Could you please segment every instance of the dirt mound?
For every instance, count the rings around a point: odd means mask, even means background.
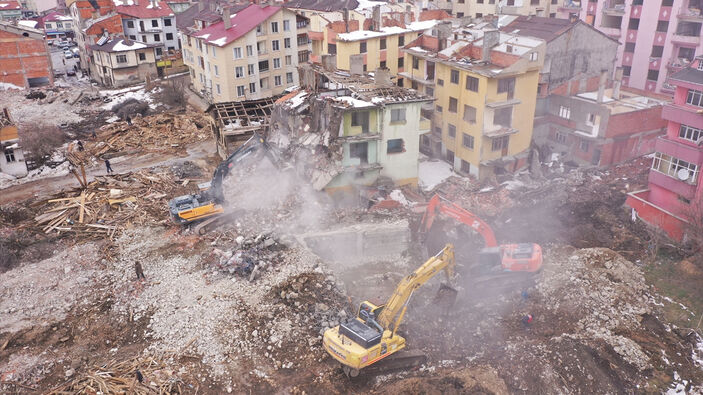
[[[458,370],[436,369],[431,375],[420,377],[414,377],[400,380],[388,385],[383,385],[382,390],[377,393],[404,394],[423,394],[432,395],[455,394],[492,394],[501,395],[510,393],[505,383],[492,368],[483,366],[472,368],[466,368]],[[379,383],[376,388],[380,388]]]

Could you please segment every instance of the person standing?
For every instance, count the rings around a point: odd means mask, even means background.
[[[522,323],[524,328],[527,330],[533,321],[533,316],[530,314],[526,314],[526,315],[522,317]]]
[[[104,161],[106,168],[107,173],[109,174],[114,172],[108,159],[105,159]]]
[[[145,280],[145,276],[144,275],[142,266],[141,265],[139,261],[135,262],[135,270],[137,277],[138,280],[143,279],[141,280]]]

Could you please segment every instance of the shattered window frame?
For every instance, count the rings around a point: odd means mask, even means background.
[[[368,163],[368,142],[353,142],[349,144],[349,155],[350,159],[353,158],[360,158],[360,163],[364,164]]]
[[[391,139],[387,141],[387,148],[386,153],[388,154],[392,154],[401,153],[405,152],[404,142],[405,141],[401,138],[397,139]]]

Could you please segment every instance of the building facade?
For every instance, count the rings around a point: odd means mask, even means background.
[[[703,110],[703,60],[698,56],[689,67],[672,75],[669,80],[675,87],[674,102],[666,105],[661,116],[668,122],[666,135],[658,138],[656,142],[655,153],[649,175],[647,189],[628,194],[626,203],[636,211],[639,218],[649,224],[662,230],[674,240],[684,241],[691,232],[700,232],[701,220],[703,216],[703,188],[700,181],[700,171],[703,164],[703,118],[700,114]]]
[[[0,20],[5,20],[5,21],[21,19],[23,17],[22,12],[22,6],[18,1],[14,0],[9,0],[7,1],[0,2]]]
[[[102,44],[92,44],[91,48],[97,72],[94,78],[100,81],[104,86],[115,87],[120,87],[144,82],[147,77],[154,78],[158,76],[156,64],[156,50],[163,47],[158,44],[147,44],[133,41],[123,38],[115,38],[107,41]]]
[[[2,151],[2,155],[0,155],[0,172],[8,174],[17,177],[21,177],[26,175],[28,171],[22,148],[21,149],[20,144],[17,126],[12,122],[7,109],[3,109],[0,115],[0,151]]]
[[[118,0],[117,13],[121,15],[123,29],[125,37],[130,40],[152,45],[156,48],[156,56],[160,58],[165,51],[174,51],[179,50],[178,30],[176,25],[175,14],[165,1],[149,0],[136,0],[125,2]]]
[[[24,89],[49,85],[53,85],[53,70],[49,50],[42,31],[19,25],[14,25],[8,22],[0,21],[0,83],[19,89]]]
[[[581,19],[622,43],[619,49],[617,67],[624,67],[623,84],[632,88],[669,94],[674,94],[674,86],[667,83],[667,77],[691,63],[695,56],[702,54],[701,39],[701,27],[703,20],[700,3],[686,0],[677,1],[667,0],[652,2],[645,2],[641,0],[598,0],[582,2]]]
[[[453,165],[456,172],[481,178],[512,171],[525,166],[532,136],[539,75],[544,60],[545,44],[543,40],[516,36],[489,29],[461,28],[451,31],[451,24],[444,24],[437,27],[438,37],[424,35],[404,47],[407,70],[398,75],[409,81],[412,87],[435,98],[431,132],[421,136],[421,149],[430,155],[440,157]],[[426,109],[428,114],[432,114],[432,109]]]
[[[56,11],[54,11],[41,18],[41,22],[47,39],[58,39],[66,37],[74,37],[73,26],[73,19]]]
[[[442,5],[443,9],[450,8],[452,14],[458,18],[466,17],[479,18],[491,15],[517,15],[547,17],[569,17],[569,7],[574,9],[571,13],[578,12],[578,8],[572,1],[556,0],[458,0],[456,1],[449,1]]]
[[[231,14],[229,8],[224,8],[222,20],[206,25],[204,21],[195,21],[202,24],[202,29],[191,31],[181,30],[184,62],[190,69],[192,82],[195,90],[212,103],[258,99],[275,96],[282,93],[289,87],[298,85],[297,65],[308,61],[309,49],[307,34],[308,19],[282,7],[268,6],[262,7],[254,4]]]

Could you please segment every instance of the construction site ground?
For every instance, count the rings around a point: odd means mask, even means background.
[[[553,172],[540,181],[523,174],[503,184],[488,185],[453,176],[427,192],[405,189],[402,207],[385,211],[338,204],[271,166],[252,164],[236,170],[225,186],[233,221],[201,237],[169,221],[166,201],[177,195],[197,191],[196,183],[207,180],[216,164],[204,125],[194,127],[188,136],[160,126],[159,119],[171,117],[167,123],[184,122],[192,115],[155,113],[131,125],[114,121],[86,144],[87,164],[116,132],[127,146],[133,133],[153,129],[184,142],[165,146],[160,139],[149,139],[116,168],[117,176],[104,176],[100,162],[92,163],[88,188],[82,192],[75,178],[45,179],[12,187],[0,206],[0,247],[15,259],[0,275],[0,393],[300,393],[623,393],[703,391],[703,341],[700,336],[703,307],[703,271],[680,250],[632,220],[623,205],[626,192],[645,186],[650,159],[644,158],[607,170]],[[385,301],[401,278],[423,263],[428,253],[416,240],[417,213],[412,202],[429,198],[435,191],[489,221],[501,242],[537,242],[544,248],[544,267],[535,277],[480,282],[467,269],[473,250],[483,245],[480,236],[452,228],[445,234],[458,250],[457,300],[450,309],[431,303],[442,278],[435,279],[413,294],[402,330],[409,347],[427,354],[429,362],[418,369],[349,379],[320,345],[323,331],[354,315],[360,300]],[[152,162],[133,159],[151,152],[159,158]],[[534,322],[527,328],[520,321],[525,314],[533,314]],[[135,263],[143,267],[145,279],[136,280]],[[145,377],[141,384],[136,379],[137,369]]]

